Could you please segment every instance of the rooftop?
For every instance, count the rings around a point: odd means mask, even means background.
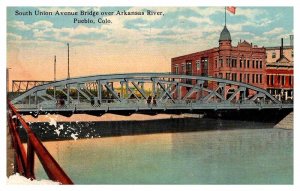
[[[227,28],[226,25],[225,25],[220,35],[219,41],[227,41],[227,40],[231,41],[231,37],[230,33]]]

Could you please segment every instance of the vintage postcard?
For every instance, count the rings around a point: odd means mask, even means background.
[[[134,184],[226,185],[290,185],[294,184],[293,122],[294,96],[294,7],[199,6],[169,7],[121,7],[115,6],[97,7],[7,6],[7,97],[8,101],[7,116],[7,184],[66,184],[121,185]]]

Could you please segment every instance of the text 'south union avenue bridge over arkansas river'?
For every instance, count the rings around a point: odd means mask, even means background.
[[[8,87],[12,87],[8,94],[8,127],[11,139],[14,156],[14,171],[28,178],[46,178],[66,184],[268,184],[293,184],[293,179],[293,55],[292,12],[293,8],[275,8],[281,13],[276,20],[287,19],[289,24],[269,21],[270,8],[203,7],[181,8],[85,8],[27,8],[9,7],[8,12],[8,75]],[[36,72],[40,65],[28,70],[24,67],[22,58],[31,63],[47,62],[47,73],[53,71],[54,77],[42,76]],[[89,63],[98,55],[103,63],[90,67],[100,73],[89,72],[89,76],[71,77],[70,72],[81,74],[90,69]],[[78,23],[65,14],[66,21],[54,13],[67,10],[76,13],[79,19],[88,19],[90,22]],[[100,19],[110,21],[110,23],[95,24],[104,10],[113,13]],[[85,155],[91,163],[83,167],[77,165]],[[254,40],[256,44],[240,39],[242,36]],[[41,11],[52,13],[48,15],[32,14]],[[66,75],[66,79],[57,79],[57,75]],[[214,43],[218,41],[218,46],[210,48]],[[50,45],[47,52],[43,44]],[[81,13],[92,11],[95,15]],[[257,42],[269,42],[259,46]],[[83,59],[80,50],[86,53]],[[136,63],[127,63],[126,58]],[[116,14],[121,10],[127,14]],[[94,49],[101,46],[97,54]],[[62,68],[62,57],[66,63]],[[202,37],[193,36],[199,32]],[[85,153],[80,157],[76,152]],[[254,12],[258,14],[258,18],[252,15]],[[32,45],[39,41],[41,45]],[[92,55],[84,51],[93,51]],[[166,64],[162,64],[168,55]],[[290,45],[283,45],[288,40]],[[198,42],[202,48],[199,52]]]

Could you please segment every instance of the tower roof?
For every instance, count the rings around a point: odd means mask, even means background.
[[[231,41],[231,37],[230,33],[227,28],[226,25],[225,25],[220,35],[219,41],[229,41],[227,40]]]

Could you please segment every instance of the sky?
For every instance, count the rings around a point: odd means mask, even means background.
[[[67,78],[67,43],[70,43],[70,71],[71,77],[114,73],[145,72],[170,72],[171,58],[178,56],[211,48],[218,46],[218,39],[224,25],[224,7],[7,7],[7,67],[12,68],[8,71],[10,80],[53,80],[54,76],[53,68],[54,58],[56,54],[57,66],[57,79]],[[236,14],[227,13],[227,27],[231,34],[233,46],[237,44],[240,39],[245,40],[259,46],[280,46],[280,37],[284,38],[285,44],[289,44],[289,35],[293,33],[293,7],[237,7]],[[112,16],[53,15],[57,12],[71,12],[92,11],[104,13],[113,12]],[[162,15],[116,15],[117,11],[124,12],[138,11],[147,13],[147,10],[162,12]],[[96,23],[74,23],[74,18],[81,19],[93,19]],[[53,16],[35,15],[35,11],[42,11],[52,12]],[[97,23],[98,18],[111,20],[110,24]],[[23,12],[31,11],[34,15],[16,15],[16,11]]]

